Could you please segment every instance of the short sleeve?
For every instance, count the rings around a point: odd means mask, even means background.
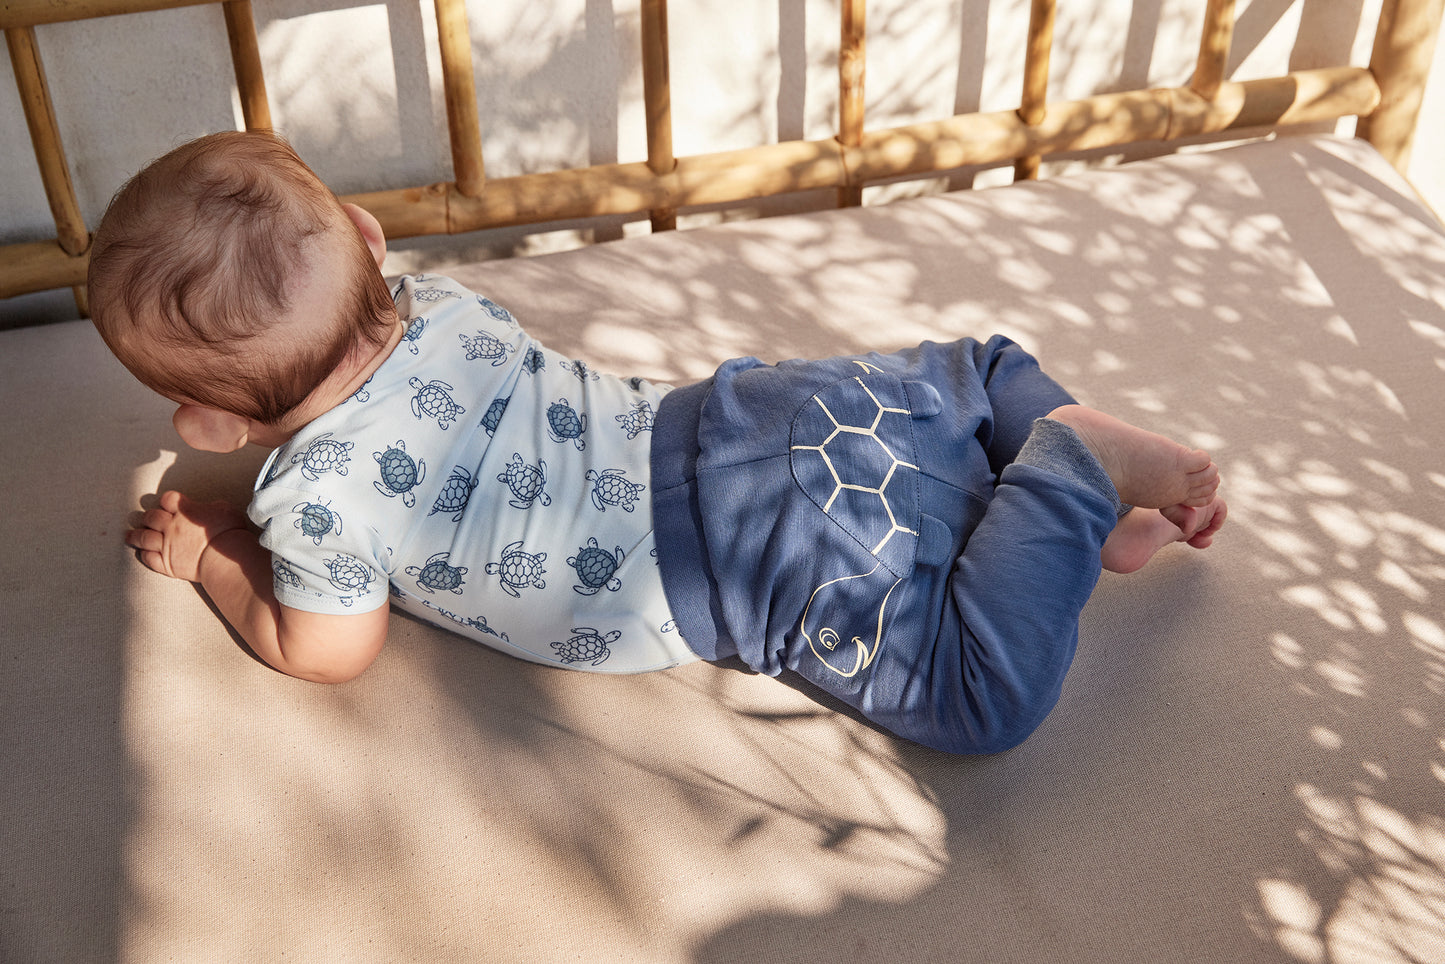
[[[271,552],[275,595],[284,606],[308,612],[345,615],[373,611],[387,602],[389,587],[389,550],[378,544],[375,532],[341,505],[312,493],[271,485],[257,490],[250,505],[249,516],[261,528],[260,543]]]

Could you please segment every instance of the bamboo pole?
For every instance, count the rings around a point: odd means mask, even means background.
[[[6,41],[34,151],[49,205],[57,230],[58,244],[68,255],[77,256],[89,247],[89,234],[81,214],[60,136],[57,122],[33,27],[16,27],[6,31]]]
[[[250,0],[226,0],[222,4],[244,123],[247,130],[270,130],[272,123],[252,7]]]
[[[1188,88],[1206,100],[1214,99],[1226,74],[1232,40],[1235,0],[1208,0],[1196,67]]]
[[[1054,0],[1032,0],[1026,50],[1023,89],[1018,115],[1026,125],[1035,126],[1043,122],[1046,112],[1050,60],[1054,29],[1056,6]],[[1041,160],[1040,155],[1028,155],[1015,161],[1015,180],[1037,180]]]
[[[480,194],[485,184],[479,117],[465,0],[435,0],[444,89],[455,182],[461,195],[471,197]]]
[[[670,71],[667,12],[667,0],[641,0],[641,50],[648,150],[648,166],[653,175],[664,176],[672,172],[677,162],[674,154],[670,96]],[[648,212],[653,232],[676,229],[676,208],[662,207]]]
[[[1370,67],[1381,89],[1381,103],[1374,112],[1360,119],[1356,135],[1372,143],[1398,171],[1404,174],[1408,167],[1418,116],[1442,18],[1445,14],[1445,0],[1387,0],[1377,28]]]
[[[1222,83],[1215,99],[1208,102],[1187,88],[1107,94],[1052,106],[1039,125],[1026,125],[1016,110],[972,114],[864,134],[858,147],[844,147],[836,139],[791,142],[678,159],[674,169],[661,177],[642,161],[489,180],[482,194],[469,198],[447,183],[346,197],[377,215],[389,237],[403,237],[642,212],[662,207],[731,203],[789,192],[858,185],[867,180],[927,174],[970,165],[1001,163],[1032,154],[1048,154],[1242,129],[1314,122],[1372,112],[1381,100],[1372,72],[1363,68],[1326,68],[1261,80]],[[68,258],[53,241],[0,247],[0,297],[75,283],[84,274],[83,259]]]
[[[866,65],[866,0],[842,0],[841,31],[839,62],[840,110],[838,142],[846,149],[858,147],[862,140],[864,129]],[[860,206],[862,199],[862,183],[858,180],[839,189],[838,201],[839,207]]]

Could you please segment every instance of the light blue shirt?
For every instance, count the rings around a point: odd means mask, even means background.
[[[654,544],[649,471],[653,419],[667,387],[605,374],[545,349],[523,331],[508,311],[444,277],[404,277],[392,293],[408,331],[399,345],[359,391],[294,435],[263,467],[249,511],[273,557],[276,596],[285,606],[318,613],[345,614],[375,610],[388,598],[400,609],[524,659],[599,672],[643,672],[695,659],[678,634],[664,597]]]

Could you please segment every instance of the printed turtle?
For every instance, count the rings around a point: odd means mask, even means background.
[[[641,432],[654,430],[656,414],[649,401],[644,399],[639,401],[625,414],[614,416],[616,420],[626,432],[629,440],[635,439]]]
[[[546,572],[541,563],[545,561],[547,556],[545,552],[534,554],[524,551],[523,542],[519,540],[504,547],[500,561],[496,563],[487,563],[486,574],[500,576],[503,590],[520,599],[519,589],[533,587],[541,589],[545,588],[545,581],[541,578]]]
[[[584,383],[590,379],[594,381],[600,380],[600,375],[596,372],[591,370],[582,360],[574,360],[564,366],[564,370],[568,371],[575,375],[578,379]]]
[[[284,585],[296,590],[305,590],[300,577],[290,565],[279,559],[273,559],[272,566],[274,580],[277,585]]]
[[[606,469],[600,473],[590,469],[585,476],[586,481],[593,483],[591,495],[595,506],[603,512],[608,505],[621,507],[627,512],[634,512],[634,503],[647,486],[625,480],[625,469]]]
[[[378,492],[390,498],[400,496],[407,507],[415,506],[415,495],[411,490],[423,480],[425,473],[425,461],[416,461],[406,453],[404,441],[398,440],[395,445],[381,452],[374,452],[373,457],[378,464],[381,478],[373,483]]]
[[[318,473],[334,471],[339,475],[347,475],[346,463],[350,461],[349,453],[355,443],[338,441],[328,432],[312,440],[304,451],[291,456],[291,464],[300,464],[302,474],[311,481],[318,481]]]
[[[588,596],[594,595],[603,588],[616,593],[621,587],[621,581],[614,576],[625,557],[623,549],[618,546],[612,554],[601,548],[596,537],[588,539],[587,545],[578,550],[577,555],[568,559],[566,563],[576,569],[582,584],[573,587],[577,593]]]
[[[416,392],[411,401],[411,407],[416,417],[420,420],[425,415],[436,419],[440,428],[446,430],[454,419],[467,411],[456,402],[449,393],[453,388],[450,384],[436,379],[424,384],[418,378],[412,377],[408,383]]]
[[[339,535],[342,530],[342,521],[339,515],[331,510],[328,505],[317,503],[299,503],[292,509],[300,515],[295,521],[295,526],[312,539],[315,545],[320,546],[323,536],[333,532]]]
[[[471,495],[477,484],[477,480],[462,466],[455,466],[427,516],[442,513],[452,513],[452,522],[459,522]]]
[[[357,591],[365,591],[374,577],[372,570],[353,556],[339,555],[324,562],[330,573],[330,582],[338,589],[344,592]],[[352,605],[351,596],[341,596],[340,601],[346,606]]]
[[[412,354],[419,354],[419,350],[415,344],[424,333],[427,323],[427,318],[419,317],[410,322],[403,335],[403,340]]]
[[[502,366],[506,361],[508,354],[515,351],[515,346],[504,342],[487,332],[478,329],[475,336],[458,334],[465,348],[467,360],[491,360],[493,367]]]
[[[535,466],[526,464],[519,453],[514,453],[505,471],[497,476],[497,480],[507,485],[514,496],[508,504],[520,509],[530,509],[535,501],[540,501],[543,506],[551,505],[551,497],[543,490],[546,483],[546,462],[540,459]]]
[[[451,298],[461,298],[461,294],[438,287],[414,287],[411,296],[414,301],[421,303],[434,303]]]
[[[545,354],[541,349],[534,347],[529,349],[523,361],[522,368],[529,374],[535,374],[545,367]]]
[[[585,441],[582,437],[586,429],[587,416],[578,414],[565,397],[551,404],[546,412],[549,436],[556,442],[564,444],[571,440],[579,451],[585,450]]]
[[[427,592],[448,591],[461,595],[464,581],[461,577],[467,573],[467,567],[454,567],[448,564],[449,552],[444,551],[435,554],[428,558],[422,567],[410,566],[405,569],[406,574],[416,577],[418,585]]]
[[[594,666],[601,664],[611,655],[609,644],[618,640],[621,636],[620,631],[614,630],[603,635],[591,627],[579,627],[571,629],[575,635],[564,642],[551,642],[551,646],[557,653],[558,660],[567,664],[582,662],[589,662]]]
[[[518,327],[518,323],[509,311],[484,296],[477,296],[477,301],[480,307],[488,313],[492,318],[505,324],[512,328]]]
[[[489,405],[481,423],[489,437],[493,437],[510,400],[510,396],[495,398]]]
[[[350,396],[360,403],[365,403],[369,401],[371,397],[368,387],[371,383],[372,377],[369,376],[360,387]]]

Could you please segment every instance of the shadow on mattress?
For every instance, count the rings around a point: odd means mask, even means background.
[[[1157,162],[1040,185],[652,238],[532,260],[489,263],[450,272],[508,307],[541,339],[612,370],[684,381],[732,355],[808,356],[998,330],[1021,341],[1087,402],[1214,450],[1228,477],[1231,526],[1207,554],[1179,548],[1138,576],[1105,578],[1086,611],[1078,657],[1058,709],[1023,747],[993,758],[953,759],[905,745],[776,680],[703,664],[622,680],[532,667],[399,616],[381,660],[355,684],[329,689],[285,679],[243,658],[195,591],[148,574],[117,545],[122,521],[157,484],[210,485],[202,494],[244,498],[256,468],[174,451],[165,408],[129,382],[80,325],[4,334],[6,489],[48,521],[5,561],[5,789],[4,950],[7,958],[183,958],[200,946],[223,957],[558,960],[1244,960],[1437,957],[1445,940],[1445,619],[1445,462],[1438,453],[1445,368],[1445,237],[1357,144],[1312,139]]]

